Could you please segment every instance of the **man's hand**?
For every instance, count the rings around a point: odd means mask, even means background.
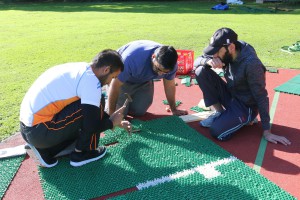
[[[124,128],[129,134],[130,135],[131,135],[132,127],[131,123],[129,121],[125,120],[123,120],[124,116],[124,109],[127,107],[123,106],[116,111],[110,116],[110,119],[113,123],[114,128],[115,126],[119,126],[120,128]]]
[[[120,125],[119,127],[120,127],[126,130],[131,137],[132,127],[132,126],[130,122],[126,120],[123,120]]]
[[[188,114],[187,110],[182,110],[174,109],[176,110],[172,110],[173,115],[179,116],[186,115]]]
[[[223,68],[224,64],[225,65],[220,59],[221,58],[215,57],[217,58],[213,58],[207,61],[206,64],[210,65],[212,68]]]
[[[167,100],[169,104],[169,107],[173,114],[174,115],[179,116],[183,115],[187,115],[189,113],[185,110],[177,110],[176,106],[175,95],[176,89],[175,84],[175,80],[173,79],[171,80],[163,79],[164,83],[164,87]],[[167,111],[169,111],[168,108]]]
[[[272,134],[270,130],[265,130],[263,133],[265,139],[270,142],[276,144],[279,142],[280,143],[286,146],[286,145],[290,145],[291,143],[288,139],[282,136],[277,136],[279,135]]]
[[[120,108],[116,111],[110,116],[110,119],[113,123],[114,128],[116,126],[121,126],[121,122],[123,121],[124,116],[123,112],[124,114],[124,109],[127,108],[123,106],[123,107]]]

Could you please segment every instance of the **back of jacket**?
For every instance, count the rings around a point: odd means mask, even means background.
[[[241,46],[241,50],[238,55],[236,59],[232,62],[225,69],[225,78],[227,82],[227,86],[232,95],[237,98],[243,102],[248,106],[252,107],[256,107],[257,103],[256,98],[257,95],[262,98],[264,98],[267,96],[267,92],[265,88],[265,73],[266,69],[260,60],[257,56],[254,48],[250,45],[240,40]]]
[[[269,113],[269,101],[268,94],[266,88],[266,79],[265,75],[266,69],[265,67],[257,56],[256,52],[252,46],[242,41],[238,41],[241,43],[241,49],[236,59],[228,65],[225,69],[225,73],[224,75],[227,82],[227,86],[233,97],[237,98],[241,101],[246,105],[253,108],[258,108],[262,120],[263,128],[268,129],[270,120]]]

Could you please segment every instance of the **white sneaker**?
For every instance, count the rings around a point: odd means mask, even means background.
[[[206,119],[201,121],[200,122],[199,124],[204,127],[210,127],[213,122],[215,118],[219,117],[221,114],[221,112],[217,112],[217,111],[213,113]]]

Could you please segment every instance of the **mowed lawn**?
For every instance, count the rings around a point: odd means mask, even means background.
[[[248,42],[255,47],[259,56],[265,65],[280,68],[300,68],[300,53],[287,53],[280,50],[281,46],[289,46],[300,40],[300,6],[290,6],[288,11],[279,10],[276,14],[272,8],[276,4],[266,4],[260,5],[253,3],[247,3],[242,6],[231,6],[229,11],[214,11],[210,9],[216,2],[181,1],[177,2],[151,2],[69,3],[37,3],[15,4],[0,4],[0,80],[1,84],[0,93],[0,141],[20,130],[18,121],[20,104],[25,93],[36,78],[44,71],[50,67],[59,64],[68,62],[85,61],[89,62],[99,51],[108,48],[116,49],[122,45],[133,40],[144,39],[153,40],[165,44],[172,45],[178,49],[189,49],[195,51],[195,55],[199,55],[207,44],[213,32],[220,27],[231,27],[239,34],[239,38]]]

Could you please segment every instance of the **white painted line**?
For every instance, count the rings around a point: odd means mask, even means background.
[[[22,155],[26,154],[25,145],[20,145],[18,146],[9,148],[1,149],[0,150],[0,158],[6,158],[16,156]]]
[[[209,117],[213,112],[214,111],[205,111],[201,112],[188,115],[179,116],[179,118],[180,118],[186,123],[197,121],[201,121]]]
[[[141,183],[140,183],[136,186],[138,190],[142,190],[151,187],[167,182],[169,182],[173,180],[191,175],[197,172],[201,174],[207,179],[215,178],[216,177],[221,175],[221,173],[215,169],[218,166],[227,164],[236,160],[237,160],[237,158],[233,156],[228,157],[230,158],[226,158],[213,162],[200,166],[195,167],[191,169],[180,171],[182,172],[177,172],[168,176],[163,176],[163,177]]]

